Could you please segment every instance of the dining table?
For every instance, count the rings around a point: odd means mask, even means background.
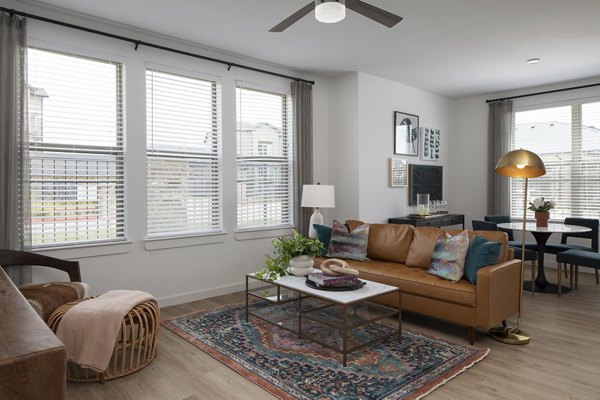
[[[525,226],[525,230],[533,235],[537,243],[538,259],[537,266],[538,264],[537,274],[534,282],[528,281],[524,281],[524,290],[531,290],[531,285],[535,283],[535,291],[541,293],[558,294],[558,285],[548,281],[545,275],[544,262],[545,249],[547,241],[553,233],[581,233],[590,231],[590,228],[576,225],[569,225],[562,223],[548,223],[548,227],[538,227],[535,222],[526,222]],[[521,232],[523,228],[522,222],[510,222],[508,223],[501,223],[497,224],[498,228],[506,229],[510,229]],[[567,293],[571,289],[563,285],[561,288],[562,293]]]

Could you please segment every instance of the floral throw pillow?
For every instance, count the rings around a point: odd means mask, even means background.
[[[447,232],[444,232],[438,237],[432,257],[431,264],[427,272],[431,274],[436,275],[442,278],[456,282],[462,278],[463,274],[465,259],[469,245],[469,238],[466,230],[454,236],[450,236]]]
[[[367,259],[367,250],[369,230],[369,224],[362,225],[356,228],[351,232],[341,223],[333,219],[331,236],[329,244],[327,257],[343,258],[348,259],[353,259],[362,261]]]

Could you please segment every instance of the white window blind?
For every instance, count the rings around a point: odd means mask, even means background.
[[[30,48],[28,54],[30,182],[32,245],[38,247],[124,239],[125,234],[124,220],[123,97],[123,66],[119,63]]]
[[[291,119],[291,101],[288,95],[238,86],[237,92],[237,229],[255,229],[293,225],[293,186],[294,178]]]
[[[222,204],[221,109],[220,86],[217,82],[150,69],[146,69],[147,123],[147,229],[149,238],[168,237],[215,232],[222,230]]]
[[[515,112],[512,146],[513,149],[523,148],[532,151],[540,156],[546,167],[546,175],[529,180],[529,190],[528,203],[538,196],[557,203],[557,208],[550,211],[551,219],[562,220],[566,217],[578,217],[599,218],[600,211],[600,102],[588,102],[580,101],[567,104]],[[511,217],[522,218],[524,179],[513,179],[511,183]]]

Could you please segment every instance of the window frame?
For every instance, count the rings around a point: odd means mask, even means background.
[[[126,69],[125,58],[109,54],[52,43],[37,39],[30,39],[26,50],[37,50],[69,57],[102,63],[115,65],[116,105],[115,116],[116,126],[115,145],[108,145],[104,144],[96,145],[70,144],[58,142],[52,143],[43,143],[40,137],[32,141],[29,131],[28,149],[29,169],[28,186],[30,191],[35,183],[31,180],[32,158],[32,154],[46,152],[50,154],[67,153],[75,153],[74,150],[80,150],[82,154],[89,154],[101,150],[99,154],[116,157],[114,162],[116,174],[112,176],[116,184],[115,188],[116,220],[116,236],[112,238],[57,242],[35,244],[32,239],[31,248],[40,251],[66,251],[70,249],[82,249],[100,246],[105,249],[107,245],[116,249],[129,243],[127,223],[127,168],[126,145],[127,135],[126,112],[126,86],[125,81]],[[45,182],[41,181],[37,182],[40,186],[52,185],[59,186],[77,185],[78,184],[55,180]],[[119,250],[101,250],[100,254],[118,254]],[[28,77],[27,84],[29,88],[35,88]],[[31,225],[34,216],[31,212],[28,218]],[[40,115],[38,123],[43,124],[43,120]],[[30,206],[33,206],[33,198],[30,198]],[[108,182],[113,181],[109,177]]]

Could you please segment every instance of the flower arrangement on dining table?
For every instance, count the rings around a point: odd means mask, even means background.
[[[529,202],[530,207],[529,205],[528,209],[532,211],[544,212],[548,212],[552,209],[556,207],[556,203],[553,201],[549,200],[545,200],[545,198],[543,197],[538,197],[533,200],[533,201]]]

